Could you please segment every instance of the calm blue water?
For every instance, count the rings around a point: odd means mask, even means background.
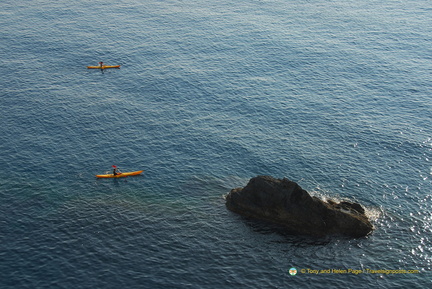
[[[4,0],[0,4],[0,124],[0,157],[4,177],[0,179],[0,288],[322,288],[335,287],[426,288],[432,284],[432,99],[431,1],[319,0],[160,1]],[[279,229],[235,215],[226,209],[223,195],[259,174],[290,178],[318,196],[359,201],[366,206],[377,230],[366,238],[351,240],[336,236],[323,239],[288,235]],[[301,269],[420,270],[418,274],[302,274]],[[118,180],[96,180],[93,175],[106,172],[114,163],[125,171],[145,169],[143,176]],[[122,64],[121,70],[98,71],[85,68],[101,61],[113,65]],[[287,270],[295,266],[300,273],[292,277]]]

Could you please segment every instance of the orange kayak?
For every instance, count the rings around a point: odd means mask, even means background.
[[[120,66],[122,65],[110,65],[112,66],[106,65],[101,65],[103,66],[97,65],[99,66],[87,66],[88,69],[104,69],[115,68],[120,69]]]
[[[138,175],[142,173],[144,171],[142,170],[139,171],[129,172],[120,173],[116,175],[112,174],[108,174],[96,175],[97,178],[119,178],[131,176]]]

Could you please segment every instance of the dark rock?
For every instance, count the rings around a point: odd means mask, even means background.
[[[308,192],[304,190],[297,184],[287,179],[278,179],[268,176],[258,176],[250,180],[246,187],[233,189],[226,197],[226,205],[228,209],[244,216],[257,218],[281,224],[293,231],[303,234],[322,236],[330,234],[342,234],[353,237],[360,237],[368,235],[373,229],[372,225],[365,214],[365,211],[361,205],[344,201],[339,203],[331,200],[325,202],[316,197],[312,197]]]

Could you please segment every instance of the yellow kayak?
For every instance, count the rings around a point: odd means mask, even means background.
[[[87,66],[88,69],[104,69],[115,68],[120,69],[120,67],[121,65],[100,65],[96,66]]]
[[[139,171],[129,172],[120,173],[116,175],[112,174],[108,174],[96,175],[97,178],[118,178],[132,176],[141,174],[144,171],[142,170]]]

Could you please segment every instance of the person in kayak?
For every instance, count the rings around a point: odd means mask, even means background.
[[[113,167],[113,175],[115,176],[121,174],[121,173],[117,167],[116,165],[111,166]]]
[[[99,62],[99,65],[102,69],[103,63],[103,62]]]

